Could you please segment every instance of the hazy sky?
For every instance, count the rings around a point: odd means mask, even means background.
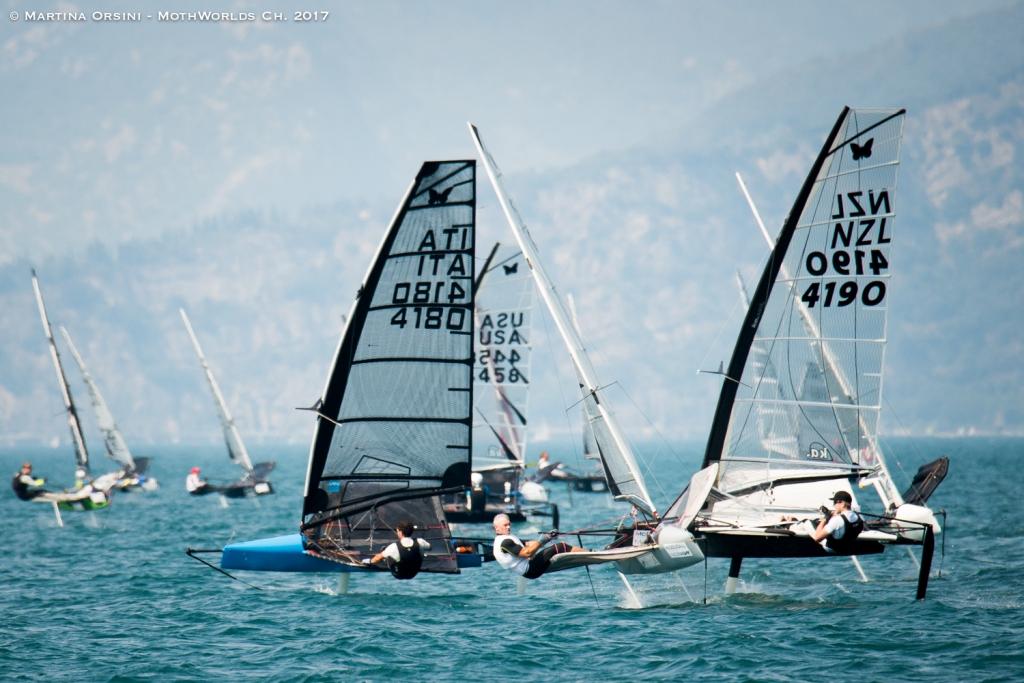
[[[329,2],[326,21],[296,23],[292,11],[270,3],[176,3],[166,9],[177,12],[199,9],[256,14],[257,21],[169,21],[136,5],[8,2],[0,28],[0,80],[4,94],[0,165],[0,263],[78,249],[92,240],[117,243],[166,231],[178,231],[226,211],[268,206],[283,211],[350,198],[379,197],[383,188],[405,185],[407,172],[419,159],[471,156],[463,121],[478,122],[496,149],[516,149],[505,170],[546,169],[637,144],[654,145],[704,116],[720,97],[792,65],[833,57],[1007,2],[861,2],[854,18],[847,6],[815,2],[746,3],[648,2]],[[25,11],[84,12],[87,21],[27,21]],[[93,11],[142,11],[139,22],[97,22]],[[283,11],[287,21],[262,21],[263,11]]]
[[[473,157],[465,122],[473,120],[496,155],[561,291],[574,291],[600,378],[629,388],[645,416],[663,435],[705,436],[719,384],[695,371],[728,359],[739,317],[733,270],[755,279],[767,253],[731,178],[742,169],[771,229],[779,226],[822,139],[841,106],[910,106],[901,174],[899,284],[893,291],[885,396],[900,406],[882,417],[889,431],[1024,430],[1022,315],[1024,207],[1018,150],[1024,148],[1024,47],[1009,37],[1022,5],[1004,0],[974,2],[860,2],[855,6],[816,2],[330,2],[319,21],[295,22],[294,5],[181,2],[163,10],[233,13],[220,21],[203,21],[123,4],[1,2],[0,29],[0,327],[0,439],[53,441],[67,436],[27,277],[28,264],[39,265],[55,324],[68,324],[121,424],[143,441],[218,438],[213,412],[175,310],[185,305],[245,433],[304,442],[311,429],[308,415],[295,412],[320,392],[341,321],[395,205],[422,160]],[[576,400],[548,386],[530,396],[538,436],[565,431],[565,408]],[[508,239],[489,187],[479,184],[481,240]],[[535,373],[572,378],[563,354],[535,360]],[[141,12],[140,21],[103,22],[91,14],[106,11]],[[654,436],[651,425],[637,418],[633,433]],[[262,12],[284,12],[285,20],[263,21]],[[615,404],[629,410],[632,398],[618,394]],[[555,346],[541,327],[537,345]]]

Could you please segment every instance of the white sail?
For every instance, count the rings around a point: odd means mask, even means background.
[[[200,345],[184,309],[178,309],[213,395],[229,456],[231,460],[240,466],[250,476],[253,472],[253,465],[239,432],[229,411],[218,384],[207,362]]]
[[[887,508],[891,503],[900,506],[903,502],[902,496],[892,479],[885,460],[884,454],[876,438],[872,436],[872,446],[870,451],[876,460],[880,469],[879,476],[874,479],[877,491],[883,503]],[[820,341],[821,353],[824,362],[823,373],[828,376],[820,379],[838,387],[849,396],[850,384],[831,346],[825,341]],[[770,249],[775,250],[775,241],[766,228],[748,190],[739,173],[736,174],[737,181],[759,228]],[[796,308],[801,316],[806,330],[811,337],[821,337],[816,321],[807,305],[802,300],[796,302]],[[737,273],[747,306],[750,300],[740,277]],[[783,278],[789,278],[788,269],[783,265]],[[816,368],[810,367],[807,374],[814,375]],[[873,433],[864,424],[862,428],[865,433]]]
[[[530,391],[531,329],[533,310],[534,286],[522,253],[518,248],[499,246],[486,273],[480,274],[477,294],[476,339],[474,366],[474,381],[477,387],[473,461],[475,471],[512,465],[524,467],[526,459],[528,401]]]
[[[32,281],[40,317],[47,340],[58,381],[61,391],[73,444],[75,448],[77,466],[88,473],[89,467],[89,455],[81,429],[76,407],[73,401],[57,347],[55,342],[36,274],[33,268],[32,273]]]
[[[543,269],[536,247],[523,221],[504,190],[500,172],[493,158],[484,147],[476,127],[469,123],[471,135],[508,222],[526,259],[541,295],[571,356],[581,380],[581,390],[590,423],[600,449],[603,464],[610,477],[611,490],[617,499],[626,500],[652,516],[658,515],[655,506],[648,492],[632,451],[622,434],[611,410],[606,396],[600,391],[595,372],[583,343],[570,321],[570,317],[552,282]]]
[[[895,231],[895,194],[903,111],[844,110],[800,194],[753,295],[723,386],[705,456],[705,465],[720,461],[717,489],[753,504],[816,508],[825,490],[833,490],[842,479],[866,475],[878,468],[877,430],[887,316],[886,293],[890,277],[891,241]],[[761,416],[774,412],[795,424],[796,449],[772,449],[764,438]]]
[[[62,325],[61,332],[64,339],[81,372],[84,381],[89,392],[99,428],[103,432],[105,446],[110,458],[117,462],[128,472],[135,471],[135,462],[127,445],[100,391],[66,329]]]

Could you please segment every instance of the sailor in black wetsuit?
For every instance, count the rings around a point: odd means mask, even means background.
[[[414,526],[411,522],[403,521],[396,526],[397,541],[387,546],[384,550],[368,560],[363,561],[367,564],[376,564],[387,559],[387,565],[395,579],[406,580],[414,578],[420,571],[423,561],[423,552],[431,548],[430,543],[420,538],[413,538]]]
[[[864,521],[852,508],[853,499],[849,492],[841,490],[835,493],[833,498],[834,508],[830,515],[826,515],[820,520],[812,537],[816,541],[825,541],[826,547],[833,552],[844,553],[851,551],[857,538],[864,529]]]
[[[12,480],[12,487],[16,495],[19,499],[28,501],[48,492],[40,487],[46,482],[41,478],[37,479],[32,476],[32,466],[30,462],[23,463],[19,472],[15,474]]]

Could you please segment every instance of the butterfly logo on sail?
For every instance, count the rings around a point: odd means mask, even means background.
[[[518,261],[510,265],[503,265],[503,268],[505,275],[512,275],[518,272]]]
[[[853,160],[856,161],[870,157],[872,153],[872,148],[874,140],[872,137],[866,141],[863,145],[859,145],[856,143],[851,143],[851,148]]]
[[[429,189],[429,195],[428,204],[431,205],[447,204],[448,198],[453,188],[454,187],[450,187],[440,192],[433,189]]]

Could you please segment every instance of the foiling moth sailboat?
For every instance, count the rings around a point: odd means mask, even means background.
[[[211,493],[219,493],[228,497],[242,497],[249,493],[257,496],[273,493],[273,489],[267,477],[277,463],[270,461],[253,464],[236,425],[224,399],[217,382],[207,362],[184,308],[178,310],[203,370],[215,402],[229,458],[244,471],[241,479],[225,484],[213,484],[209,483],[189,492],[194,495],[205,495]]]
[[[146,474],[149,464],[149,458],[134,458],[110,411],[84,361],[74,344],[67,330],[62,325],[61,332],[66,344],[77,364],[89,392],[98,426],[104,435],[104,442],[108,456],[120,466],[120,470],[97,478],[93,483],[97,488],[115,488],[119,490],[154,490],[159,487],[157,480]],[[111,479],[111,486],[104,486],[101,480]]]
[[[594,435],[599,457],[608,487],[616,500],[631,504],[632,510],[616,539],[608,549],[591,553],[564,553],[553,558],[552,565],[555,569],[614,560],[622,573],[657,573],[679,569],[702,561],[703,555],[685,524],[658,525],[660,518],[641,474],[631,447],[623,435],[607,397],[598,381],[584,344],[566,306],[540,261],[538,250],[518,211],[505,191],[501,173],[492,156],[484,146],[476,127],[470,123],[469,127],[472,139],[508,222],[524,255],[538,290],[570,355],[578,377],[587,422]],[[633,517],[641,517],[644,528],[632,534]]]
[[[888,545],[922,545],[917,597],[924,598],[938,523],[921,495],[906,503],[892,484],[878,444],[877,427],[880,410],[892,239],[895,233],[895,190],[905,110],[856,110],[844,108],[827,138],[780,233],[750,301],[722,386],[704,457],[704,469],[694,477],[705,483],[708,492],[691,485],[666,512],[666,519],[684,519],[707,556],[731,559],[727,591],[734,588],[744,558],[822,557],[881,553]],[[811,538],[803,525],[789,521],[809,518],[838,491],[846,492],[856,504],[856,485],[874,485],[887,506],[880,515],[869,515],[865,531],[828,549]],[[687,520],[683,509],[700,500],[697,516]]]
[[[46,310],[36,272],[32,269],[32,282],[38,309],[60,388],[72,442],[75,452],[76,478],[81,484],[77,489],[63,492],[45,492],[30,499],[35,502],[47,502],[64,509],[82,509],[87,510],[100,509],[108,506],[110,502],[109,489],[103,489],[88,483],[89,467],[89,456],[77,411],[63,367]],[[58,513],[58,523],[62,524]]]
[[[525,479],[529,395],[530,391],[531,331],[533,311],[533,284],[520,249],[496,244],[486,259],[475,282],[477,295],[473,378],[475,384],[472,486],[467,491],[444,499],[445,514],[450,522],[490,523],[496,513],[507,513],[513,523],[525,521],[528,516],[552,517],[552,526],[558,527],[558,507],[547,500],[547,492],[540,484]]]
[[[311,409],[317,417],[310,452],[299,533],[226,546],[221,552],[221,569],[276,571],[377,572],[363,563],[395,540],[394,528],[402,521],[413,522],[416,536],[430,543],[420,571],[450,574],[482,562],[477,546],[456,548],[441,503],[441,495],[460,493],[470,485],[472,454],[474,324],[475,316],[474,258],[476,214],[475,161],[458,160],[423,163],[389,226],[354,301],[321,397]]]

